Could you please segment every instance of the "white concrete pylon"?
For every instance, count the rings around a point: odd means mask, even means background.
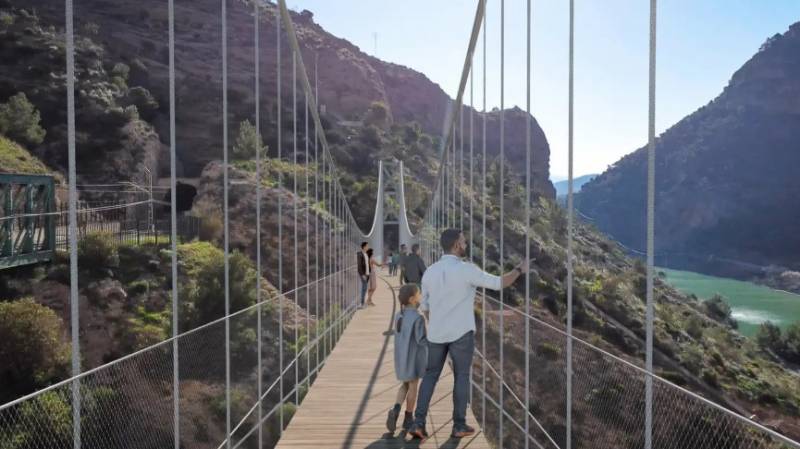
[[[363,236],[363,240],[368,242],[370,247],[374,249],[374,257],[378,260],[384,260],[384,248],[385,242],[384,233],[386,210],[387,185],[391,186],[398,204],[398,212],[397,222],[399,230],[399,244],[405,244],[410,251],[411,244],[416,243],[416,236],[411,232],[407,214],[404,186],[404,166],[401,160],[397,165],[398,169],[391,175],[392,179],[388,179],[384,161],[379,161],[378,185],[373,223],[369,233]]]

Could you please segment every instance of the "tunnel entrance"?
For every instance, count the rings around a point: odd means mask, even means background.
[[[384,256],[387,257],[391,252],[396,254],[399,250],[400,243],[399,242],[399,228],[398,224],[394,223],[395,224],[385,224],[383,228]]]
[[[176,207],[178,215],[189,211],[192,209],[194,199],[197,195],[197,188],[190,184],[180,182],[176,182]],[[171,201],[171,194],[169,190],[164,193],[163,201],[168,204],[162,209],[169,214],[170,208],[169,204]]]

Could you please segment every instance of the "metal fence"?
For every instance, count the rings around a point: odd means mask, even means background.
[[[124,207],[117,204],[101,204],[93,203],[84,205],[76,211],[78,240],[92,234],[103,234],[119,243],[131,243],[140,244],[144,242],[155,243],[171,243],[171,222],[170,217],[162,217],[156,216],[153,220],[147,213],[150,207],[149,200]],[[199,237],[203,218],[191,215],[184,214],[176,217],[176,235],[180,241],[189,241]],[[68,228],[69,220],[67,208],[62,205],[55,219],[55,248],[61,250],[68,250]]]

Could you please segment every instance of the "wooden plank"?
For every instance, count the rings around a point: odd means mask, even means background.
[[[447,366],[438,384],[431,405],[427,426],[432,438],[424,443],[409,438],[399,431],[392,435],[385,428],[386,413],[393,404],[400,382],[396,380],[393,363],[393,338],[388,330],[395,310],[395,299],[389,284],[396,289],[397,279],[387,277],[381,282],[374,296],[375,306],[357,312],[294,416],[276,447],[282,449],[393,449],[408,448],[488,449],[492,448],[480,430],[475,436],[459,440],[450,438],[452,423],[452,399],[453,375]],[[477,428],[477,422],[468,409],[468,422]]]

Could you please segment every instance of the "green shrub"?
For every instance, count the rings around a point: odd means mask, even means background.
[[[732,318],[732,313],[731,308],[725,299],[720,294],[716,294],[704,301],[703,305],[707,315],[711,318],[721,323],[730,325],[731,327],[736,328],[737,326],[736,320]]]
[[[800,363],[800,320],[787,327],[785,335],[785,349],[787,356],[787,358],[795,363]]]
[[[118,243],[111,232],[90,232],[79,240],[78,247],[79,266],[89,268],[100,268],[118,266],[119,262]]]
[[[537,346],[538,353],[548,360],[555,360],[559,358],[561,353],[560,347],[548,342],[544,342]]]
[[[699,374],[704,364],[703,352],[701,348],[691,344],[683,346],[683,351],[680,356],[680,360],[683,366],[685,367],[694,374]]]
[[[40,160],[22,147],[14,142],[0,135],[0,172],[11,173],[42,174],[52,173]]]
[[[202,217],[198,231],[198,236],[199,240],[218,244],[222,241],[224,228],[224,224],[222,211],[218,205],[206,200],[202,200],[195,203],[192,210],[194,215],[198,217]]]
[[[686,331],[689,335],[695,339],[700,339],[703,334],[703,320],[698,316],[692,315],[687,323]]]
[[[252,159],[256,157],[257,151],[261,150],[261,155],[265,155],[267,148],[257,130],[255,126],[248,120],[245,120],[240,123],[239,132],[234,145],[233,150],[234,155],[240,159]]]
[[[251,407],[254,400],[242,388],[236,387],[232,387],[230,393],[231,416],[236,417],[240,417],[245,415]],[[219,394],[210,400],[209,406],[213,414],[218,418],[224,420],[226,416],[227,410],[226,396],[224,391]]]
[[[43,142],[46,132],[40,125],[40,114],[33,104],[29,101],[24,93],[21,92],[9,98],[6,103],[0,104],[0,133],[5,135],[18,142],[28,145],[38,145]]]
[[[41,442],[47,442],[48,447],[70,447],[72,443],[72,410],[66,398],[57,390],[43,393],[19,405],[19,414],[15,421],[16,425],[10,428],[3,426],[0,430],[0,446],[4,449],[31,449],[41,447]],[[31,429],[27,423],[36,423],[36,429]]]
[[[719,381],[718,374],[712,369],[703,369],[701,373],[701,377],[705,382],[714,387],[719,387]]]
[[[127,319],[129,326],[124,332],[124,339],[127,349],[132,350],[136,350],[144,348],[165,340],[169,336],[171,329],[171,317],[169,311],[160,311],[158,312],[148,311],[144,306],[140,305],[135,308],[133,316]]]
[[[389,117],[389,111],[387,106],[384,102],[376,101],[370,105],[364,118],[364,125],[368,127],[373,126],[384,128],[388,125]]]
[[[187,330],[224,316],[224,299],[225,295],[224,274],[224,252],[208,242],[193,242],[178,246],[178,258],[183,268],[186,281],[185,296],[180,303],[184,309],[181,314],[181,330]],[[256,297],[255,287],[257,274],[250,259],[246,255],[234,250],[229,256],[230,311],[234,312],[255,303]]]
[[[147,89],[139,86],[135,86],[128,90],[127,98],[127,102],[131,105],[135,106],[137,110],[145,120],[151,120],[155,115],[159,107],[159,103]]]
[[[123,91],[127,90],[128,86],[127,85],[127,81],[123,78],[119,76],[113,76],[111,79],[112,84],[114,84],[119,90]]]
[[[89,36],[94,36],[98,34],[100,29],[99,25],[97,23],[91,22],[87,22],[83,24],[82,29],[82,33]]]
[[[783,354],[785,350],[785,346],[784,341],[781,335],[781,331],[779,327],[770,321],[766,321],[760,325],[756,335],[756,340],[761,348],[772,351],[777,354]]]
[[[14,20],[14,16],[5,11],[1,11],[0,14],[0,24],[4,27],[8,27],[14,24],[15,18]]]
[[[367,126],[362,128],[358,140],[366,146],[356,150],[362,156],[367,156],[382,146],[382,142],[378,128],[374,126]]]
[[[3,362],[0,366],[0,379],[3,379],[4,388],[0,390],[0,404],[22,395],[33,391],[66,374],[70,352],[69,345],[63,341],[65,331],[62,320],[53,311],[29,298],[0,303],[0,358]]]
[[[113,67],[111,72],[112,76],[121,78],[127,82],[130,72],[130,68],[127,64],[121,63],[116,63]]]

